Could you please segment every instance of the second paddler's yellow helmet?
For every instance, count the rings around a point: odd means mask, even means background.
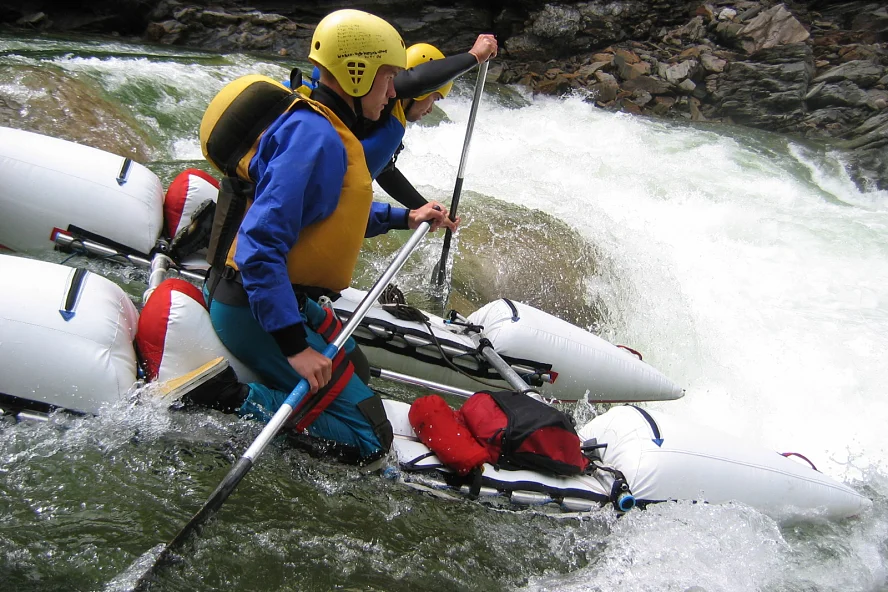
[[[425,43],[420,43],[409,46],[406,51],[407,55],[407,68],[412,68],[422,63],[429,61],[443,59],[445,58],[444,54],[433,45]],[[413,99],[418,101],[422,101],[434,92],[438,92],[445,99],[454,84],[452,80],[435,90]]]
[[[347,94],[354,97],[362,97],[369,92],[379,67],[386,65],[402,68],[406,68],[406,49],[402,38],[392,25],[380,17],[355,9],[344,9],[329,13],[317,26],[313,35],[308,60],[328,70]]]

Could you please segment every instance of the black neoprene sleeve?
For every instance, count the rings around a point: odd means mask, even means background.
[[[478,64],[476,57],[470,53],[466,52],[438,60],[431,60],[399,73],[395,78],[394,82],[397,99],[408,99],[417,97],[437,89],[470,69]]]
[[[391,197],[410,209],[417,209],[429,202],[420,194],[397,168],[393,167],[387,167],[384,171],[377,176],[376,180],[380,187],[388,193]]]

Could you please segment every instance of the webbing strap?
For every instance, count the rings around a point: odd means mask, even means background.
[[[62,317],[65,321],[70,321],[75,315],[75,307],[78,301],[83,287],[84,281],[88,274],[87,270],[80,268],[75,268],[69,277],[69,284],[62,302],[59,312]]]
[[[520,320],[520,316],[518,312],[517,308],[512,301],[506,298],[501,299],[508,305],[511,310],[512,314],[511,321],[516,322]]]
[[[325,318],[316,330],[327,343],[331,343],[341,331],[343,326],[341,321],[334,312],[334,311],[328,308],[325,308]]]
[[[296,422],[295,429],[300,432],[308,428],[317,418],[345,388],[354,373],[354,367],[351,362],[346,360],[344,350],[340,350],[333,362],[333,375],[328,383],[313,395],[304,399],[302,403],[294,412],[294,418],[298,418]]]
[[[245,186],[252,189],[253,185],[245,182],[235,177],[224,177],[221,183],[220,192],[214,218],[214,226],[216,226],[215,217],[220,217],[218,235],[214,245],[212,239],[210,246],[211,254],[209,263],[211,264],[209,278],[207,309],[211,306],[214,294],[225,272],[228,255],[246,211],[248,197]]]
[[[308,428],[317,418],[344,389],[354,373],[354,365],[346,359],[345,349],[341,348],[333,359],[333,369],[330,381],[313,395],[304,399],[302,404],[294,411],[294,418],[299,418],[295,427],[297,431],[302,431]],[[327,343],[331,343],[342,330],[342,324],[332,309],[324,308],[325,317],[316,330]]]
[[[294,92],[274,102],[244,135],[224,164],[226,174],[236,178],[239,163],[258,141],[262,133],[279,117],[290,109],[297,101],[299,97]]]

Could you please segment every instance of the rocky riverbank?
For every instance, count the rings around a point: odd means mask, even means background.
[[[847,151],[848,170],[863,190],[888,189],[888,7],[875,2],[806,2],[738,1],[694,2],[674,0],[591,2],[526,0],[510,2],[460,0],[432,3],[409,0],[372,0],[352,5],[386,17],[400,29],[408,43],[427,41],[450,53],[466,50],[479,32],[495,31],[503,49],[490,74],[499,82],[522,84],[536,93],[552,94],[579,93],[601,108],[657,117],[733,123],[828,143]],[[305,57],[314,25],[329,11],[346,5],[340,2],[286,2],[275,0],[202,2],[170,0],[0,1],[0,22],[10,27],[69,32],[114,33],[147,41],[229,51],[246,50]]]

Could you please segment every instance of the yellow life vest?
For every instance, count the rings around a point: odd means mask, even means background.
[[[397,100],[391,112],[392,116],[396,117],[401,124],[406,128],[407,123],[405,110],[404,109],[404,101],[400,100]]]
[[[291,283],[340,291],[349,286],[365,235],[372,199],[372,180],[368,171],[361,143],[331,109],[296,92],[267,77],[254,75],[240,78],[226,86],[211,102],[201,124],[201,145],[208,160],[226,174],[250,181],[249,172],[250,163],[266,130],[278,117],[297,108],[309,108],[326,118],[338,133],[346,150],[347,166],[337,206],[331,215],[302,229],[296,243],[288,255],[288,272]],[[226,265],[237,269],[234,259],[237,243],[236,236],[227,251]],[[244,215],[254,201],[251,195],[244,208]]]
[[[350,285],[364,239],[373,198],[372,181],[365,159],[362,144],[346,125],[327,107],[314,103],[326,112],[326,116],[339,134],[345,147],[347,156],[347,169],[344,177],[338,205],[331,215],[302,229],[298,240],[288,255],[288,270],[291,283],[325,288],[338,292]]]

